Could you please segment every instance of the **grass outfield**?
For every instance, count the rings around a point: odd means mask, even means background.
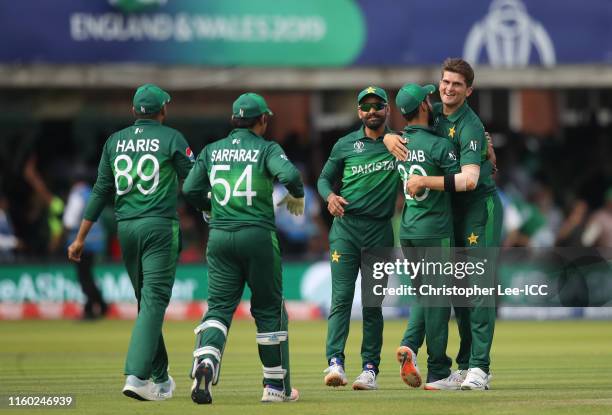
[[[433,392],[409,389],[400,380],[394,352],[404,327],[400,321],[387,321],[378,391],[352,391],[349,387],[335,390],[323,386],[325,322],[293,322],[290,329],[293,382],[301,394],[300,402],[275,405],[263,405],[258,402],[261,395],[261,366],[257,356],[254,323],[239,321],[233,325],[226,350],[220,384],[213,391],[213,406],[196,406],[189,398],[190,381],[187,377],[195,323],[169,322],[165,324],[165,337],[169,350],[172,374],[177,382],[175,397],[167,402],[139,402],[125,397],[120,393],[123,382],[122,370],[132,322],[110,321],[87,323],[68,321],[23,321],[19,322],[0,322],[0,395],[13,394],[74,394],[77,401],[76,409],[55,412],[71,414],[125,413],[136,414],[261,414],[265,413],[320,414],[496,414],[612,414],[612,321],[498,322],[493,350],[493,390],[485,392]],[[353,321],[347,352],[347,373],[351,382],[360,371],[359,348],[361,324]],[[456,352],[458,342],[453,321],[449,351]],[[38,410],[15,409],[9,413],[42,413]],[[420,368],[425,368],[424,352],[419,359]]]

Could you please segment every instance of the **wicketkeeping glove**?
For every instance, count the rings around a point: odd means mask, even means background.
[[[276,205],[279,206],[286,205],[288,211],[292,214],[296,216],[302,215],[304,213],[304,209],[305,201],[304,197],[298,198],[294,197],[288,194]]]

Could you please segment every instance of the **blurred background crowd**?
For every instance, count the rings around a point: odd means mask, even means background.
[[[47,2],[25,1],[0,4],[0,34],[15,41],[0,50],[0,261],[6,263],[62,260],[81,207],[95,178],[101,148],[110,134],[131,124],[131,99],[135,86],[154,81],[172,94],[167,123],[184,134],[196,154],[207,144],[228,134],[231,102],[246,90],[262,93],[275,113],[267,135],[282,144],[289,158],[301,168],[306,184],[306,215],[298,219],[277,211],[277,223],[285,259],[310,260],[327,257],[327,233],[332,219],[316,191],[316,180],[335,141],[346,133],[360,127],[356,112],[356,92],[371,84],[388,90],[392,103],[398,89],[406,82],[437,83],[439,65],[447,56],[462,56],[476,67],[475,92],[468,100],[494,138],[498,170],[496,178],[505,206],[505,246],[612,246],[612,107],[611,32],[612,6],[608,0],[589,0],[587,6],[573,2],[509,0],[477,0],[468,6],[448,0],[413,2],[351,0],[334,2],[311,0],[305,9],[296,2],[257,1],[257,5],[244,2],[177,0],[112,0]],[[181,262],[203,262],[208,230],[198,213],[182,202],[179,207],[183,245]],[[100,222],[94,252],[105,261],[119,261],[120,254],[110,207]],[[443,23],[410,16],[434,16],[443,8],[452,19]],[[389,126],[399,130],[401,117],[393,106]]]
[[[572,122],[562,123],[563,113],[554,114],[558,121],[548,134],[529,133],[484,120],[493,137],[498,167],[496,179],[505,207],[504,246],[612,246],[612,164],[608,159],[611,154],[612,124],[595,108],[584,107],[582,111],[575,111]],[[95,181],[99,154],[107,137],[113,130],[129,125],[130,91],[125,89],[121,116],[108,122],[78,124],[81,120],[61,119],[38,119],[34,124],[18,125],[10,132],[5,127],[0,149],[1,178],[0,183],[0,259],[4,262],[64,260],[66,243],[73,237],[80,219],[70,212],[86,202],[90,187]],[[289,158],[301,169],[306,185],[306,214],[302,217],[293,217],[280,208],[275,214],[284,257],[297,260],[310,260],[327,257],[327,233],[332,219],[316,190],[316,180],[337,138],[361,126],[356,114],[347,104],[344,126],[306,134],[289,130],[282,136],[274,136],[278,123],[290,114],[279,114],[273,119],[269,139],[277,140],[284,147]],[[182,201],[179,207],[183,244],[181,262],[200,262],[204,260],[208,228],[198,213]],[[207,143],[226,135],[230,130],[228,117],[219,116],[214,122],[191,124],[174,111],[172,102],[168,124],[183,131],[196,153]],[[120,254],[111,206],[99,222],[95,251],[98,256],[108,261],[120,261]],[[482,93],[477,91],[469,100],[474,109],[482,113]],[[285,195],[280,185],[273,193],[276,201]],[[391,127],[400,128],[393,116],[389,121]],[[398,215],[403,202],[398,191]],[[607,113],[612,114],[612,101]],[[349,91],[337,95],[350,95]]]

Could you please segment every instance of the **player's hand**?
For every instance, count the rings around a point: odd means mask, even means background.
[[[493,172],[497,172],[496,159],[496,155],[494,149],[492,137],[489,132],[485,131],[485,136],[487,140],[487,158],[491,163],[493,166]]]
[[[398,159],[404,161],[406,160],[408,155],[408,151],[405,145],[408,141],[400,135],[394,134],[385,134],[383,141],[386,147],[390,153]]]
[[[74,262],[80,262],[81,260],[81,255],[83,250],[84,244],[83,242],[77,239],[69,246],[67,250],[68,254],[68,259]]]
[[[423,181],[423,177],[419,175],[410,175],[406,183],[406,192],[412,197],[421,193],[425,188]]]
[[[328,205],[328,209],[331,214],[336,217],[338,216],[341,217],[344,215],[344,207],[350,203],[343,198],[344,197],[339,196],[332,192],[327,199]]]
[[[276,205],[278,206],[286,205],[288,211],[292,214],[296,216],[303,215],[304,211],[305,201],[305,197],[298,198],[294,197],[288,194]]]

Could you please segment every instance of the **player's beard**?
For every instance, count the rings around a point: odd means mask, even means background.
[[[376,114],[374,114],[364,118],[362,121],[364,125],[370,129],[375,130],[379,129],[385,122],[386,118],[385,116],[380,116]]]

